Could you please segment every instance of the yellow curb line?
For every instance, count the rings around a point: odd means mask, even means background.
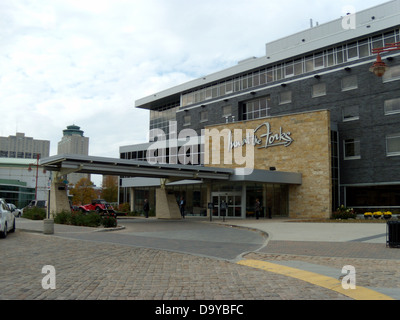
[[[327,289],[332,290],[356,300],[396,300],[388,296],[372,290],[363,287],[357,286],[356,289],[351,289],[345,290],[342,286],[342,282],[336,279],[311,272],[280,265],[258,260],[244,260],[237,262],[237,264],[250,267],[267,271],[301,280]]]

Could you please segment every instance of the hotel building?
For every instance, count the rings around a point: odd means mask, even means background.
[[[295,218],[329,218],[334,210],[342,204],[361,212],[374,209],[400,211],[400,50],[382,54],[382,60],[390,67],[383,77],[376,77],[369,69],[377,59],[372,49],[383,47],[400,41],[400,0],[395,0],[309,29],[266,44],[266,56],[247,59],[232,67],[174,87],[136,101],[136,107],[150,111],[150,142],[145,144],[120,147],[120,159],[157,161],[160,165],[182,163],[182,158],[188,165],[232,169],[243,168],[239,160],[240,156],[252,155],[251,170],[241,170],[228,182],[168,181],[164,184],[158,179],[121,177],[120,202],[130,202],[132,210],[140,211],[144,198],[148,198],[152,207],[156,207],[156,190],[162,187],[177,198],[183,196],[186,200],[186,213],[197,215],[209,214],[208,203],[214,203],[213,215],[218,218],[222,212],[219,205],[224,200],[228,205],[227,216],[241,218],[253,216],[256,197],[261,200],[264,216],[283,216]],[[220,155],[219,161],[213,161],[216,154]]]

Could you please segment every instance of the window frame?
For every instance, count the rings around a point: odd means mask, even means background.
[[[396,133],[396,134],[387,135],[386,138],[386,156],[389,157],[400,156],[400,149],[399,147],[399,151],[389,152],[389,144],[388,146],[389,139],[399,139],[400,141],[400,133]]]
[[[357,160],[361,159],[361,143],[360,139],[356,138],[350,138],[352,139],[347,139],[343,140],[344,154],[344,160]],[[351,143],[352,143],[354,147],[354,155],[348,156],[347,155],[347,146]],[[357,143],[358,145],[359,154],[357,154]],[[353,142],[350,142],[351,141]]]
[[[317,83],[312,86],[312,98],[315,98],[325,96],[327,95],[327,88],[326,83]],[[316,94],[315,89],[318,86],[324,86],[324,91],[325,92],[321,93]]]

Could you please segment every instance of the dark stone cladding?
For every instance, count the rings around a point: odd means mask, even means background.
[[[316,110],[327,109],[331,111],[331,121],[337,124],[339,136],[340,181],[342,185],[386,183],[400,182],[400,157],[388,157],[386,153],[386,135],[400,133],[400,114],[384,115],[384,102],[389,99],[400,98],[400,80],[386,82],[369,72],[370,62],[373,58],[369,57],[363,60],[358,60],[328,69],[323,69],[313,73],[286,79],[264,87],[252,88],[248,92],[236,93],[215,101],[210,100],[204,103],[205,107],[188,107],[186,112],[177,112],[178,131],[189,128],[196,130],[198,135],[207,126],[217,125],[226,122],[222,115],[223,106],[230,105],[236,120],[240,122],[241,108],[244,102],[270,95],[270,116],[276,116]],[[353,138],[360,139],[361,147],[361,159],[351,160],[344,160],[344,140]],[[348,106],[359,106],[359,120],[344,122],[342,118],[343,108]],[[342,78],[356,74],[358,82],[358,89],[342,91]],[[314,98],[312,96],[312,86],[320,82],[326,84],[326,95]],[[292,103],[279,105],[279,93],[288,90],[292,91]],[[208,121],[200,123],[200,112],[208,110]],[[191,116],[191,126],[183,126],[183,119],[186,114]],[[384,60],[389,66],[400,64],[398,55],[392,61]],[[285,87],[281,87],[281,83],[286,83]],[[321,75],[316,79],[315,74]],[[257,94],[251,94],[252,90]]]

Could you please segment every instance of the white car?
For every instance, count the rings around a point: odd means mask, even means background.
[[[6,238],[8,233],[10,232],[14,232],[15,230],[15,218],[14,214],[10,211],[8,206],[4,200],[0,198],[0,238]]]
[[[11,204],[9,203],[7,204],[10,210],[14,215],[16,217],[21,217],[22,215],[22,210],[17,208],[14,204]]]

